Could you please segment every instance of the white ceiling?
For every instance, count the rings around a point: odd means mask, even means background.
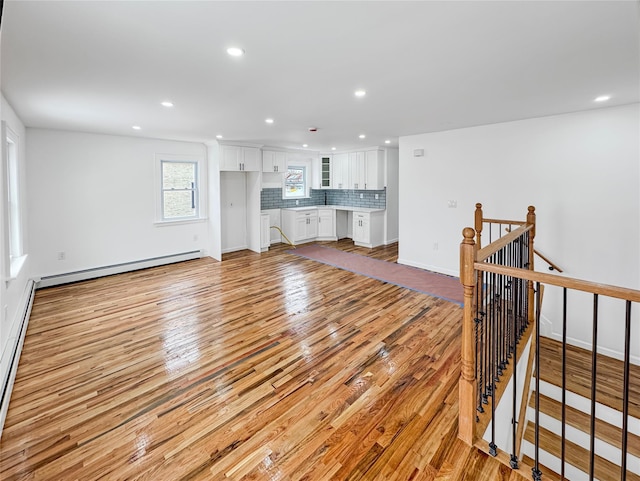
[[[5,1],[2,19],[1,87],[6,97],[27,126],[182,140],[207,141],[222,133],[225,139],[296,148],[307,142],[310,150],[346,149],[383,144],[386,138],[396,144],[400,136],[639,102],[639,6],[637,1],[527,1],[415,2],[391,1],[255,2],[233,1],[126,1]],[[246,56],[232,59],[224,50],[231,45],[244,47]],[[595,104],[592,99],[601,94],[612,95],[607,104]],[[356,99],[352,93],[359,87],[367,90],[366,98]],[[172,110],[159,105],[167,98],[176,104]],[[276,120],[272,126],[263,122],[268,116]],[[311,125],[320,129],[315,134],[307,131]],[[143,130],[131,130],[138,123]]]

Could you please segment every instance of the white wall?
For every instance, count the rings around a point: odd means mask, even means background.
[[[536,206],[538,224],[535,247],[563,268],[568,276],[637,289],[640,285],[640,199],[639,104],[623,106],[400,138],[400,227],[399,262],[458,276],[459,248],[463,226],[473,226],[474,203],[482,202],[486,217],[524,220],[528,204]],[[591,301],[575,297],[570,323],[570,337],[574,343],[587,345],[590,341],[591,325]],[[607,302],[603,301],[600,334],[600,344],[618,354],[622,348],[618,312],[610,317]],[[548,322],[547,334],[557,337],[561,333],[556,294],[548,290],[545,294],[544,314]],[[633,335],[634,351],[638,357],[640,336]],[[413,157],[414,149],[424,149],[425,157]],[[544,262],[536,260],[538,270],[547,270]],[[448,208],[448,200],[457,200],[457,208]]]
[[[4,277],[0,283],[0,386],[7,375],[14,346],[17,342],[19,325],[27,301],[25,289],[28,282],[31,257],[28,247],[29,234],[27,224],[26,194],[25,143],[26,136],[25,127],[3,95],[2,94],[0,113],[1,118],[12,131],[19,137],[18,150],[18,157],[20,164],[20,184],[19,189],[22,207],[21,211],[23,246],[23,253],[28,254],[21,270],[15,279],[7,281]],[[6,229],[4,215],[7,193],[3,190],[5,170],[0,168],[0,223],[2,230]],[[6,273],[7,254],[9,248],[5,243],[5,236],[0,234],[0,273]],[[5,138],[1,142],[5,144]]]
[[[27,169],[31,270],[34,276],[47,276],[196,250],[208,251],[208,226],[206,221],[169,225],[156,224],[156,209],[159,193],[159,180],[155,154],[185,155],[202,162],[205,171],[200,173],[203,190],[207,189],[206,148],[203,144],[28,128],[27,145],[28,162]],[[58,252],[65,252],[65,260],[58,260]]]
[[[398,149],[392,148],[385,148],[385,166],[386,204],[385,227],[385,244],[390,244],[398,241],[398,212],[399,190],[398,186],[399,164],[399,153]]]

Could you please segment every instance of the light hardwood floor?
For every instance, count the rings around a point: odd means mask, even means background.
[[[450,480],[517,480],[526,479],[457,440],[457,383],[459,375],[461,309],[455,304],[288,254],[282,245],[260,255],[245,251],[228,255],[221,264],[208,258],[42,290],[37,293],[0,448],[0,478],[4,480],[220,480],[224,479],[285,480],[359,479]],[[353,248],[348,241],[329,245],[393,261],[398,247],[370,250]]]

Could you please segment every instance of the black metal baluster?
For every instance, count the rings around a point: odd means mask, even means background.
[[[480,338],[481,334],[480,332],[481,328],[482,320],[479,316],[474,319],[475,323],[475,371],[477,380],[477,411],[481,413],[485,411],[482,406],[482,381],[481,360],[482,362],[481,353],[481,340]],[[478,417],[476,415],[476,421],[479,421]]]
[[[502,355],[503,334],[502,329],[502,284],[503,276],[498,274],[497,279],[496,309],[497,344],[496,342],[496,367],[497,377],[502,376],[503,372]],[[497,261],[498,265],[502,265],[502,250],[497,252]]]
[[[489,329],[487,322],[488,316],[487,316],[489,305],[488,307],[487,299],[488,289],[483,297],[482,304],[484,308],[482,345],[483,353],[483,363],[484,367],[482,371],[485,380],[488,373],[488,333]],[[486,382],[486,380],[481,381],[482,387],[482,404],[488,404]],[[483,285],[487,287],[489,277],[487,273],[483,271]]]
[[[621,456],[621,481],[626,481],[627,452],[628,432],[629,389],[630,379],[630,356],[631,306],[631,301],[626,301],[625,334],[624,374],[623,389],[623,412]]]
[[[497,446],[495,443],[495,420],[496,422],[495,414],[496,394],[495,396],[496,382],[496,377],[497,357],[496,321],[496,317],[494,314],[495,304],[490,308],[491,316],[491,326],[492,354],[491,367],[492,365],[491,386],[491,395],[492,399],[491,406],[491,422],[492,426],[491,435],[491,441],[489,444],[489,453],[493,456],[497,456]],[[495,297],[495,280],[496,275],[492,273],[492,292]]]
[[[597,351],[597,338],[598,316],[598,294],[594,294],[593,309],[593,323],[592,346],[592,374],[591,378],[592,382],[591,391],[591,407],[590,430],[590,457],[589,480],[594,481],[595,461],[595,418],[596,403]]]
[[[562,395],[561,418],[562,422],[561,431],[561,480],[565,481],[565,462],[566,418],[566,354],[567,322],[567,288],[563,287],[563,311],[562,344]]]
[[[512,451],[510,459],[510,466],[514,469],[518,469],[518,460],[516,452],[517,426],[518,415],[517,412],[517,395],[518,391],[517,380],[517,374],[516,335],[516,329],[514,324],[512,331],[512,344],[514,361],[513,364],[513,399],[512,408],[513,412],[512,417]],[[513,322],[516,323],[516,317],[513,315]]]
[[[534,466],[532,469],[532,476],[534,481],[541,481],[542,474],[539,468],[539,399],[540,377],[540,308],[540,283],[537,281],[535,290],[536,298],[536,315],[535,338],[536,342],[535,349],[535,371],[536,375],[535,380],[535,419],[534,442]]]

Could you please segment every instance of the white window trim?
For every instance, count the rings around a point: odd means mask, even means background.
[[[2,146],[1,150],[2,160],[2,196],[3,214],[2,218],[4,235],[4,251],[3,253],[5,269],[4,276],[6,281],[8,282],[17,278],[26,262],[27,256],[24,250],[23,235],[23,226],[21,184],[21,178],[20,174],[21,168],[20,138],[12,129],[7,126],[6,121],[2,121],[0,128],[0,136],[2,139]],[[9,174],[9,157],[8,140],[14,145],[16,156],[16,164],[14,167],[17,174],[17,185],[14,187],[18,197],[17,206],[18,212],[13,214],[18,216],[17,225],[18,233],[14,232],[10,225],[12,216],[10,202],[8,197],[11,189],[9,184],[11,180]],[[18,244],[18,255],[13,255],[12,250],[12,244]],[[16,238],[11,239],[11,235],[16,235]]]
[[[286,187],[286,175],[282,175],[282,199],[285,200],[306,199],[311,197],[310,192],[312,181],[311,177],[312,173],[311,169],[312,165],[310,160],[297,160],[296,161],[292,161],[287,164],[286,169],[290,167],[304,167],[305,173],[305,191],[303,196],[292,197],[285,195]]]
[[[155,187],[154,191],[156,211],[155,219],[153,223],[156,226],[167,226],[202,222],[207,220],[206,209],[206,192],[207,186],[206,182],[207,174],[204,159],[199,155],[163,154],[155,154]],[[162,161],[175,162],[192,162],[196,163],[196,172],[197,186],[196,184],[198,214],[194,217],[190,218],[163,219],[162,192]]]

